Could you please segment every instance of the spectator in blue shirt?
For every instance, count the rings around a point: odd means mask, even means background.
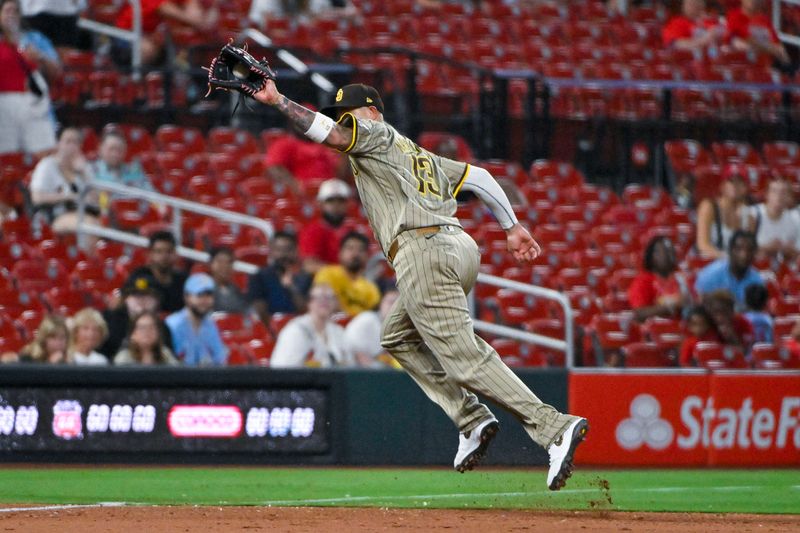
[[[264,324],[269,325],[271,313],[280,313],[297,314],[305,312],[306,300],[312,281],[312,277],[302,269],[299,261],[297,247],[297,239],[294,234],[285,232],[276,232],[271,239],[269,253],[270,263],[250,277],[248,285],[248,298]]]
[[[98,150],[98,159],[92,163],[92,168],[95,179],[149,190],[153,190],[152,184],[138,162],[126,163],[127,147],[126,138],[119,132],[112,129],[103,134]]]
[[[210,316],[213,307],[215,283],[211,277],[203,273],[198,273],[190,276],[186,281],[184,288],[185,307],[167,317],[166,323],[170,330],[173,344],[173,353],[187,366],[222,366],[226,364],[228,355],[227,347],[223,343],[217,326]]]
[[[765,285],[762,277],[753,266],[757,245],[754,233],[739,230],[733,234],[729,243],[729,250],[728,257],[721,258],[704,267],[698,274],[695,286],[697,293],[701,295],[720,289],[725,289],[731,292],[735,297],[737,309],[742,310],[745,305],[745,289],[752,284]]]
[[[754,332],[754,342],[774,343],[774,322],[772,316],[765,311],[769,296],[768,291],[764,285],[753,284],[745,288],[745,298],[747,310],[744,314],[745,318],[749,321],[753,328]]]

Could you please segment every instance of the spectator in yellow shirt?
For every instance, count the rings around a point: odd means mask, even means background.
[[[340,309],[350,316],[354,316],[363,311],[375,309],[380,301],[381,295],[377,286],[363,276],[367,261],[369,241],[367,237],[357,232],[350,232],[341,239],[339,250],[339,264],[324,266],[317,273],[314,278],[314,284],[324,284],[332,287],[339,301]]]

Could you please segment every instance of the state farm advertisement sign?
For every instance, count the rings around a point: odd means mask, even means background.
[[[590,434],[577,453],[577,461],[584,464],[647,465],[800,465],[800,373],[712,373],[702,374],[655,374],[641,373],[609,374],[571,373],[569,380],[569,412],[589,418]]]

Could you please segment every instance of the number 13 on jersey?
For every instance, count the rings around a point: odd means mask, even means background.
[[[429,157],[423,154],[409,154],[412,159],[413,163],[414,174],[417,181],[418,191],[422,196],[426,196],[430,194],[440,199],[442,198],[440,190],[436,182],[432,163]]]

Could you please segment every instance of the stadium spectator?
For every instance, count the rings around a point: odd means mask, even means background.
[[[303,267],[308,273],[315,274],[325,264],[337,263],[340,239],[352,229],[347,220],[347,214],[351,191],[347,183],[337,179],[331,179],[322,183],[318,192],[317,199],[321,207],[321,214],[319,218],[308,223],[303,229],[299,236],[299,247],[300,255],[303,261]]]
[[[744,177],[736,165],[727,169],[724,176],[724,180],[720,187],[720,195],[716,198],[704,198],[698,207],[696,233],[696,244],[698,252],[705,257],[714,258],[724,257],[731,235],[738,230],[752,230],[753,222],[749,209],[746,204],[748,188]]]
[[[781,178],[775,178],[769,182],[765,198],[765,202],[751,207],[751,214],[755,222],[755,231],[759,253],[771,257],[790,260],[797,256],[800,246],[800,212],[792,209],[793,201],[793,195],[789,182]]]
[[[755,237],[752,233],[741,231],[736,231],[731,238],[729,246],[729,256],[721,258],[705,266],[698,274],[695,284],[696,293],[700,295],[721,289],[729,290],[734,297],[738,308],[742,308],[745,304],[745,288],[752,284],[764,285],[763,279],[759,273],[753,266],[756,249]]]
[[[166,312],[174,312],[183,308],[183,289],[188,275],[184,272],[177,269],[176,239],[170,231],[157,231],[150,236],[148,249],[147,264],[134,270],[128,279],[150,274],[154,281],[153,288],[157,291],[160,297],[160,310]]]
[[[96,350],[103,342],[108,334],[107,324],[98,310],[90,308],[85,308],[75,314],[70,320],[70,345],[67,357],[68,363],[81,366],[104,366],[109,364],[109,359]]]
[[[300,191],[303,185],[310,181],[316,180],[346,177],[348,170],[347,158],[319,144],[309,141],[301,132],[291,129],[292,133],[281,136],[267,147],[264,163],[268,177],[277,182],[285,184],[295,191]],[[310,104],[304,104],[309,108],[314,109]]]
[[[39,32],[26,30],[21,24],[19,7],[16,0],[0,0],[0,97],[0,154],[22,152],[33,154],[41,158],[56,145],[55,123],[45,78],[54,79],[61,74],[61,66],[58,56],[50,41]]]
[[[683,0],[681,13],[671,17],[662,29],[662,38],[664,46],[699,53],[710,47],[714,47],[722,43],[726,34],[725,27],[706,11],[705,0]]]
[[[193,29],[208,35],[216,28],[219,15],[215,6],[207,10],[201,0],[142,0],[141,5],[142,29],[143,34],[141,44],[142,62],[146,65],[152,65],[163,61],[164,57],[165,32],[160,30],[161,24],[165,22],[174,22]],[[131,49],[129,41],[114,40],[112,53],[115,60],[122,65],[130,63]],[[125,2],[116,19],[116,26],[123,29],[131,30],[133,18],[131,5]]]
[[[379,304],[381,298],[379,289],[375,284],[364,277],[364,273],[368,258],[369,239],[364,235],[354,231],[345,235],[340,242],[339,257],[339,265],[328,265],[321,268],[314,277],[314,283],[327,285],[333,288],[339,301],[339,309],[343,311],[352,317],[361,312],[373,309]]]
[[[718,334],[713,319],[703,305],[695,305],[689,309],[686,321],[686,327],[688,334],[681,343],[679,358],[679,365],[683,367],[698,366],[692,354],[698,342],[722,342]]]
[[[280,332],[270,359],[270,366],[274,368],[318,367],[325,368],[337,366],[349,366],[353,364],[352,355],[346,348],[344,329],[331,319],[336,309],[336,296],[332,288],[326,285],[313,285],[310,291],[307,313],[289,321]]]
[[[126,163],[127,143],[124,135],[117,131],[110,130],[103,133],[98,149],[98,158],[91,165],[94,178],[101,181],[106,181],[123,185],[150,190],[154,189],[152,184],[137,161]]]
[[[753,330],[754,338],[754,342],[761,342],[772,343],[774,340],[774,322],[772,317],[769,313],[765,311],[769,297],[768,289],[763,285],[753,284],[746,287],[745,292],[745,301],[747,309],[743,316],[749,321]]]
[[[115,366],[145,365],[149,366],[156,365],[175,366],[180,364],[161,338],[161,322],[157,314],[151,311],[144,311],[133,318],[130,323],[129,330],[125,345],[116,355],[113,360]]]
[[[749,352],[754,340],[754,332],[750,323],[743,315],[736,313],[735,308],[736,302],[732,293],[725,289],[718,289],[703,295],[703,305],[711,317],[722,343],[743,349],[745,353]]]
[[[730,10],[727,14],[726,19],[727,31],[733,48],[757,54],[765,54],[774,59],[777,63],[785,66],[790,63],[790,57],[780,40],[768,17],[764,12],[762,0],[742,0],[740,8]]]
[[[103,317],[108,327],[109,333],[105,341],[98,351],[112,360],[120,349],[127,335],[131,318],[145,312],[159,312],[160,294],[156,288],[156,281],[150,272],[140,272],[139,274],[130,276],[121,289],[121,302],[116,306],[103,311]],[[159,320],[161,336],[166,344],[171,345],[171,337],[168,329],[162,320]]]
[[[234,271],[233,266],[235,259],[233,250],[226,247],[217,247],[210,252],[209,272],[215,283],[213,310],[234,313],[244,313],[250,308],[246,297],[233,278]]]
[[[81,149],[83,138],[81,133],[77,128],[64,128],[60,133],[55,154],[47,156],[39,161],[33,172],[30,184],[30,195],[36,216],[41,218],[52,227],[53,231],[58,234],[71,233],[76,231],[79,218],[78,205],[81,195],[85,194],[85,205],[84,222],[88,224],[99,225],[100,208],[97,192],[92,190],[86,192],[87,182],[93,176]]]
[[[692,303],[692,298],[690,289],[683,275],[677,271],[677,262],[675,250],[672,242],[668,237],[656,236],[649,241],[644,253],[643,268],[632,281],[628,291],[628,297],[629,303],[634,312],[634,316],[640,323],[653,316],[672,317],[681,316],[682,310]]]
[[[21,349],[19,355],[19,362],[25,363],[64,364],[67,360],[67,350],[69,343],[69,330],[66,322],[62,317],[55,315],[46,315],[37,328],[33,341]]]
[[[390,289],[383,294],[378,311],[364,311],[355,316],[347,325],[345,329],[345,340],[347,348],[353,356],[356,365],[369,368],[400,368],[396,360],[381,346],[380,339],[382,324],[400,294],[396,289]]]
[[[355,18],[359,16],[359,11],[346,0],[253,0],[247,17],[258,27],[262,27],[271,18],[290,18],[299,23],[306,23],[318,17]]]
[[[276,313],[296,314],[304,312],[306,307],[306,298],[312,283],[312,276],[303,270],[300,266],[297,250],[297,240],[294,234],[283,232],[276,232],[271,239],[269,250],[269,264],[250,276],[248,286],[248,297],[254,309],[264,324],[269,325],[271,314]]]
[[[79,15],[85,8],[87,4],[85,1],[69,0],[20,0],[20,7],[25,22],[29,27],[42,33],[58,48],[85,48],[92,43],[81,31],[77,24]]]
[[[222,366],[226,364],[228,355],[228,349],[223,343],[217,325],[211,317],[215,285],[213,279],[209,275],[202,273],[197,273],[190,276],[186,281],[184,287],[184,297],[186,304],[184,308],[166,317],[166,323],[170,330],[172,337],[173,351],[181,362],[188,366]]]

